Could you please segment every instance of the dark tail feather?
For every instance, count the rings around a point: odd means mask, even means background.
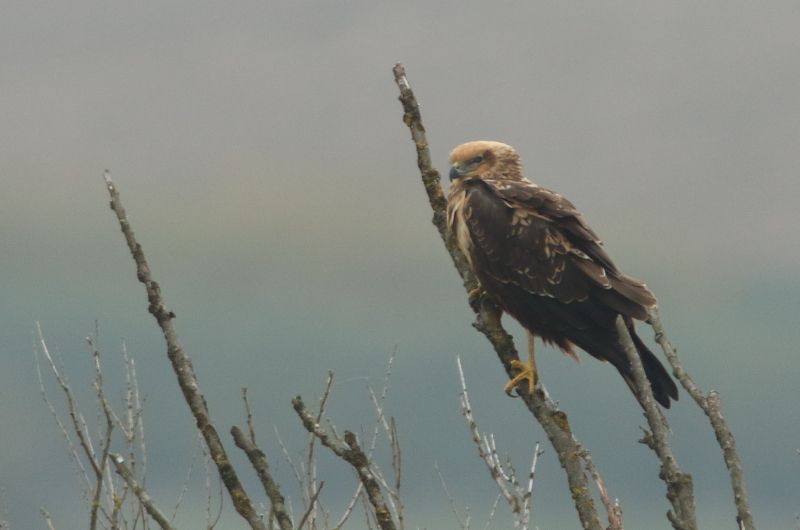
[[[649,379],[654,396],[657,402],[665,408],[670,408],[671,403],[670,398],[673,400],[678,400],[678,390],[674,381],[667,371],[655,355],[646,346],[631,326],[629,330],[631,336],[639,354],[647,377]],[[617,367],[628,385],[635,394],[632,374],[629,365],[625,371],[618,366]]]

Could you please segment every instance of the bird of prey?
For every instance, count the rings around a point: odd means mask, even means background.
[[[622,315],[640,357],[655,398],[666,409],[678,397],[676,385],[661,363],[635,333],[633,319],[645,320],[656,299],[645,284],[622,273],[604,250],[600,240],[571,202],[555,192],[540,187],[522,176],[519,154],[511,146],[495,141],[473,141],[458,146],[450,154],[450,186],[447,205],[447,222],[450,230],[485,293],[504,311],[516,319],[529,332],[529,364],[515,361],[514,367],[521,371],[505,385],[508,393],[520,382],[527,380],[529,390],[533,390],[537,377],[533,356],[533,337],[537,336],[574,357],[576,346],[598,359],[612,364],[634,390],[632,369],[621,344],[615,325],[617,316]]]

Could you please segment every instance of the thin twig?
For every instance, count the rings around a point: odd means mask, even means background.
[[[540,442],[537,441],[534,450],[534,454],[532,460],[527,487],[525,491],[523,505],[523,527],[528,528],[530,524],[531,518],[533,498],[533,489],[538,459],[543,453],[540,449]],[[619,529],[609,529],[612,530],[622,530],[621,528]]]
[[[667,440],[668,432],[666,421],[656,403],[640,357],[622,317],[618,316],[616,320],[616,330],[631,367],[637,396],[644,409],[646,419],[651,430],[651,436],[645,436],[645,442],[657,455],[661,463],[660,476],[667,486],[667,496],[673,508],[666,515],[676,530],[697,530],[694,501],[692,476],[681,471]]]
[[[376,476],[388,493],[391,507],[396,516],[400,530],[404,530],[404,507],[400,491],[402,475],[402,468],[401,463],[402,457],[397,430],[394,418],[387,419],[384,413],[384,404],[388,394],[393,364],[397,353],[396,345],[390,355],[384,377],[384,383],[379,397],[376,395],[371,385],[366,385],[376,413],[376,420],[367,456],[371,458],[376,447],[379,431],[382,426],[390,445],[392,471],[395,479],[393,485],[388,484],[379,469],[375,468]]]
[[[479,432],[476,421],[473,415],[460,356],[456,357],[461,387],[461,402],[462,412],[467,422],[473,441],[478,448],[479,456],[486,466],[500,493],[509,505],[516,520],[521,508],[518,498],[510,491],[508,483],[512,481],[500,464],[496,454],[496,448],[493,448],[490,440]]]
[[[337,522],[334,528],[342,528],[354,509],[363,490],[363,484],[359,482],[353,495],[347,505],[342,515]]]
[[[192,450],[192,457],[190,461],[179,493],[170,518],[170,522],[174,522],[176,518],[181,505],[188,490],[197,460],[200,454],[204,454],[202,443],[202,439],[198,432],[198,446]]]
[[[434,468],[438,475],[444,492],[451,510],[459,526],[463,530],[468,530],[469,526],[468,516],[466,519],[462,518],[458,510],[454,499],[448,488],[447,483],[439,467],[437,462],[434,462]]]
[[[100,361],[100,353],[99,348],[96,342],[97,336],[93,337],[87,337],[87,342],[94,359],[95,369],[95,391],[103,412],[105,420],[105,430],[101,442],[101,455],[97,466],[94,466],[96,471],[96,483],[94,495],[91,505],[90,512],[90,530],[94,530],[97,526],[97,514],[101,507],[100,500],[104,482],[104,475],[106,471],[107,461],[110,450],[111,441],[114,424],[114,415],[104,393],[102,371]],[[109,487],[113,487],[113,482],[108,480]],[[113,491],[109,492],[113,495]]]
[[[684,368],[678,356],[677,351],[667,338],[664,328],[661,322],[657,308],[653,308],[648,314],[648,321],[655,334],[655,338],[673,369],[673,373],[692,398],[703,411],[708,418],[722,451],[724,460],[729,473],[737,515],[737,524],[747,530],[756,530],[748,498],[741,461],[736,450],[734,437],[727,425],[722,413],[719,395],[716,391],[712,391],[705,395],[699,389],[689,374]]]
[[[315,505],[324,485],[324,481],[321,481],[313,496],[310,500],[309,506],[306,511],[301,518],[298,524],[297,528],[301,529],[312,512],[314,505]]]
[[[203,436],[210,454],[229,493],[236,511],[243,517],[253,530],[265,530],[263,521],[259,518],[234,469],[230,462],[218,433],[211,420],[208,408],[195,375],[191,359],[181,346],[173,321],[175,314],[166,308],[159,285],[153,280],[150,269],[141,246],[136,239],[121,202],[118,191],[107,170],[104,175],[105,183],[111,199],[110,206],[116,215],[127,244],[136,265],[137,277],[145,287],[149,304],[148,309],[155,319],[163,334],[167,347],[167,354],[177,378],[185,399],[194,417],[198,429]]]
[[[404,525],[405,521],[404,514],[404,506],[400,492],[402,473],[402,454],[399,441],[398,431],[394,417],[390,417],[390,442],[392,457],[392,467],[395,478],[394,489],[389,489],[390,495],[395,499],[396,509],[396,513],[400,530],[404,530]]]
[[[114,465],[117,472],[129,486],[154,521],[164,530],[174,530],[166,516],[157,507],[152,499],[144,488],[138,484],[130,470],[125,464],[122,456],[113,453],[108,456]]]
[[[607,530],[624,530],[623,525],[622,512],[619,500],[611,501],[604,481],[593,462],[590,452],[586,449],[582,449],[582,456],[587,470],[597,486],[601,501],[605,508],[607,514],[609,525]]]
[[[520,388],[519,395],[542,427],[554,449],[561,465],[566,474],[570,492],[583,528],[589,530],[602,530],[579,454],[579,446],[569,426],[567,416],[549,399],[543,386],[539,386],[532,395]],[[409,128],[416,148],[418,165],[433,213],[433,221],[461,278],[468,293],[478,286],[478,282],[470,270],[463,255],[457,248],[446,227],[446,200],[441,186],[439,173],[433,167],[419,107],[401,64],[394,66],[394,77],[401,94],[399,98],[404,110],[403,120]],[[512,337],[503,328],[500,321],[501,311],[485,297],[478,297],[471,306],[477,317],[474,326],[489,340],[509,377],[513,374],[511,361],[519,359]]]
[[[276,426],[274,426],[274,432],[280,448],[289,466],[292,471],[300,489],[304,490],[305,486],[300,471],[294,461],[283,441]]]
[[[253,417],[250,404],[247,396],[248,391],[247,387],[242,387],[242,397],[245,409],[246,415],[246,422],[250,439],[255,445],[256,441],[254,428]]]
[[[73,445],[65,427],[58,417],[54,407],[47,396],[41,376],[39,371],[40,388],[43,396],[66,438],[73,457],[83,471],[87,485],[86,493],[93,488],[92,496],[89,500],[90,518],[89,528],[93,530],[97,528],[99,514],[102,513],[106,519],[111,520],[110,516],[100,502],[104,484],[105,462],[98,462],[97,453],[94,448],[88,426],[82,414],[78,409],[72,392],[66,380],[61,374],[55,361],[51,355],[44,339],[40,324],[36,322],[37,332],[40,349],[47,360],[54,375],[65,397],[68,412],[74,432],[94,474],[94,488],[91,487],[89,477]],[[105,412],[106,422],[106,431],[101,444],[102,457],[106,457],[110,446],[111,432],[113,425],[111,416],[106,408]],[[95,381],[96,388],[99,383],[98,396],[102,404],[107,407],[107,403],[102,392],[102,377],[99,382]],[[95,358],[97,369],[100,374],[99,359]],[[37,357],[37,371],[38,369],[38,355]]]
[[[484,530],[488,530],[491,526],[495,516],[497,512],[497,508],[502,498],[502,494],[498,494],[495,498],[495,500],[490,511]]]
[[[316,501],[311,500],[318,497],[317,488],[317,477],[316,473],[317,469],[315,456],[316,438],[313,433],[309,433],[308,448],[306,458],[306,488],[304,489],[307,506],[308,514],[306,518],[311,517],[311,527],[315,527],[316,515]],[[327,375],[326,382],[323,392],[319,400],[319,406],[316,417],[316,423],[320,423],[324,415],[325,407],[331,391],[334,376],[333,372],[329,370]]]
[[[91,482],[89,478],[88,473],[79,455],[78,450],[69,434],[66,426],[62,421],[47,393],[41,371],[38,352],[38,348],[34,348],[34,356],[38,380],[41,394],[44,400],[56,422],[62,435],[65,439],[70,457],[75,464],[85,482],[84,491],[88,492],[91,486]],[[37,335],[39,346],[58,380],[60,375],[44,339],[40,324],[37,320],[36,325]],[[69,406],[70,401],[68,398],[67,402]]]

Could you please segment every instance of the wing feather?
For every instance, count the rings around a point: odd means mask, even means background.
[[[621,273],[601,245],[600,240],[571,202],[558,194],[524,181],[495,181],[487,179],[469,181],[464,207],[464,220],[469,230],[473,245],[472,259],[481,270],[495,281],[508,285],[515,285],[532,294],[553,298],[565,304],[593,299],[627,316],[640,319],[646,318],[648,308],[655,304],[655,299],[643,283]]]

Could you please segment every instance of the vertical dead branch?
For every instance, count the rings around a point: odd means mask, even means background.
[[[651,386],[644,371],[643,364],[622,317],[618,316],[616,320],[616,329],[622,346],[631,365],[634,378],[636,395],[644,409],[646,418],[651,430],[651,436],[645,436],[645,442],[657,455],[661,463],[660,476],[667,486],[667,496],[673,508],[666,515],[676,530],[697,530],[695,511],[692,476],[682,472],[667,441],[669,429],[663,416],[654,399]]]
[[[543,428],[551,443],[566,474],[570,491],[583,529],[602,530],[590,491],[588,480],[583,470],[580,447],[571,430],[566,414],[559,410],[541,386],[532,395],[520,388],[521,398]],[[433,221],[458,272],[468,293],[478,287],[478,283],[447,230],[445,214],[446,202],[438,171],[433,168],[425,132],[418,103],[406,77],[404,68],[400,63],[393,68],[395,81],[400,91],[399,99],[404,109],[403,121],[409,127],[416,150],[418,165],[433,213]],[[501,325],[499,309],[485,297],[477,297],[471,306],[476,315],[475,327],[489,340],[509,376],[512,375],[511,361],[519,358],[512,338]]]
[[[206,442],[209,452],[230,495],[235,509],[248,523],[255,530],[264,530],[265,526],[253,507],[249,498],[243,488],[234,469],[229,460],[218,433],[211,421],[207,405],[199,387],[190,357],[183,349],[172,321],[176,315],[165,307],[160,288],[153,278],[141,246],[136,239],[121,202],[118,191],[107,171],[104,176],[107,188],[111,199],[110,206],[116,215],[121,229],[136,266],[137,278],[145,287],[149,304],[148,310],[152,314],[161,330],[167,346],[167,354],[177,378],[184,397],[195,419],[197,427]]]
[[[736,450],[734,438],[725,421],[721,409],[721,402],[717,392],[712,391],[705,395],[699,389],[681,363],[676,350],[668,339],[660,319],[657,308],[653,308],[648,315],[648,322],[653,329],[656,341],[660,346],[673,369],[673,373],[692,398],[703,411],[708,418],[722,451],[724,460],[729,473],[737,515],[737,522],[740,527],[749,530],[756,530],[749,503],[741,461]]]

